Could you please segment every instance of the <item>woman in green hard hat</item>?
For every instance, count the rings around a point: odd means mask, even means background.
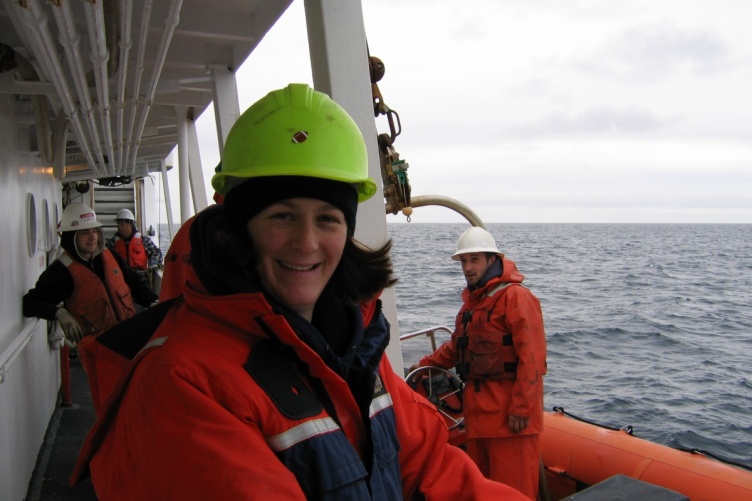
[[[181,297],[169,307],[146,348],[136,357],[119,395],[87,439],[79,466],[88,464],[98,499],[288,499],[527,499],[512,489],[485,479],[463,451],[447,444],[448,432],[435,407],[412,391],[392,369],[383,353],[389,341],[389,326],[381,311],[379,292],[395,283],[389,256],[390,242],[378,249],[368,249],[353,239],[357,206],[377,191],[368,175],[365,143],[355,123],[337,103],[303,84],[292,84],[259,100],[239,118],[228,136],[220,171],[212,180],[214,188],[225,197],[224,204],[210,207],[195,218],[190,228],[191,264],[194,272],[184,284]]]

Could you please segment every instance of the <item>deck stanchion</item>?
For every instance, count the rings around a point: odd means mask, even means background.
[[[61,362],[61,405],[64,407],[72,406],[71,384],[70,371],[70,355],[68,346],[64,345],[60,350]]]

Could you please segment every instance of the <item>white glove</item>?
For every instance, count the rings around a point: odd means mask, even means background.
[[[58,350],[63,347],[65,339],[61,331],[57,329],[51,329],[48,335],[48,341],[50,348],[54,350]]]
[[[79,342],[83,337],[83,333],[81,327],[71,313],[64,308],[59,308],[54,316],[58,321],[66,338],[75,343]]]

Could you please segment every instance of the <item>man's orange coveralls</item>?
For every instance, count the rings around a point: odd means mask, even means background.
[[[543,428],[543,376],[546,372],[546,343],[541,308],[538,300],[522,283],[524,277],[511,260],[502,259],[502,275],[489,280],[486,285],[473,291],[465,288],[462,294],[464,304],[458,313],[453,336],[433,353],[420,359],[419,365],[452,368],[463,362],[470,364],[465,376],[467,381],[464,396],[464,411],[468,440],[468,452],[486,476],[514,487],[533,499],[537,497],[539,470],[539,438]],[[528,425],[521,433],[515,434],[509,429],[508,420],[509,414],[528,419]]]

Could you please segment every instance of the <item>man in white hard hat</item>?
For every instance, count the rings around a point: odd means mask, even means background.
[[[522,284],[524,277],[513,262],[497,249],[493,236],[483,228],[471,227],[460,236],[452,259],[461,263],[467,286],[462,292],[463,304],[456,318],[455,329],[450,340],[412,366],[411,372],[421,366],[453,368],[466,383],[464,394],[464,412],[468,441],[468,453],[488,478],[510,485],[533,499],[537,498],[539,477],[539,438],[543,428],[543,376],[546,372],[546,345],[540,301]]]
[[[161,250],[154,243],[150,238],[143,238],[138,229],[135,216],[129,209],[123,208],[117,213],[116,220],[119,229],[112,240],[107,242],[107,247],[117,253],[127,264],[132,269],[142,271],[161,266],[163,258]]]
[[[75,203],[67,206],[63,212],[60,225],[62,254],[40,276],[35,286],[23,298],[23,316],[58,320],[66,338],[76,344],[89,335],[93,337],[135,314],[134,301],[146,308],[157,303],[158,297],[150,288],[143,277],[129,269],[120,257],[104,248],[104,237],[101,227],[93,210],[85,204]]]

